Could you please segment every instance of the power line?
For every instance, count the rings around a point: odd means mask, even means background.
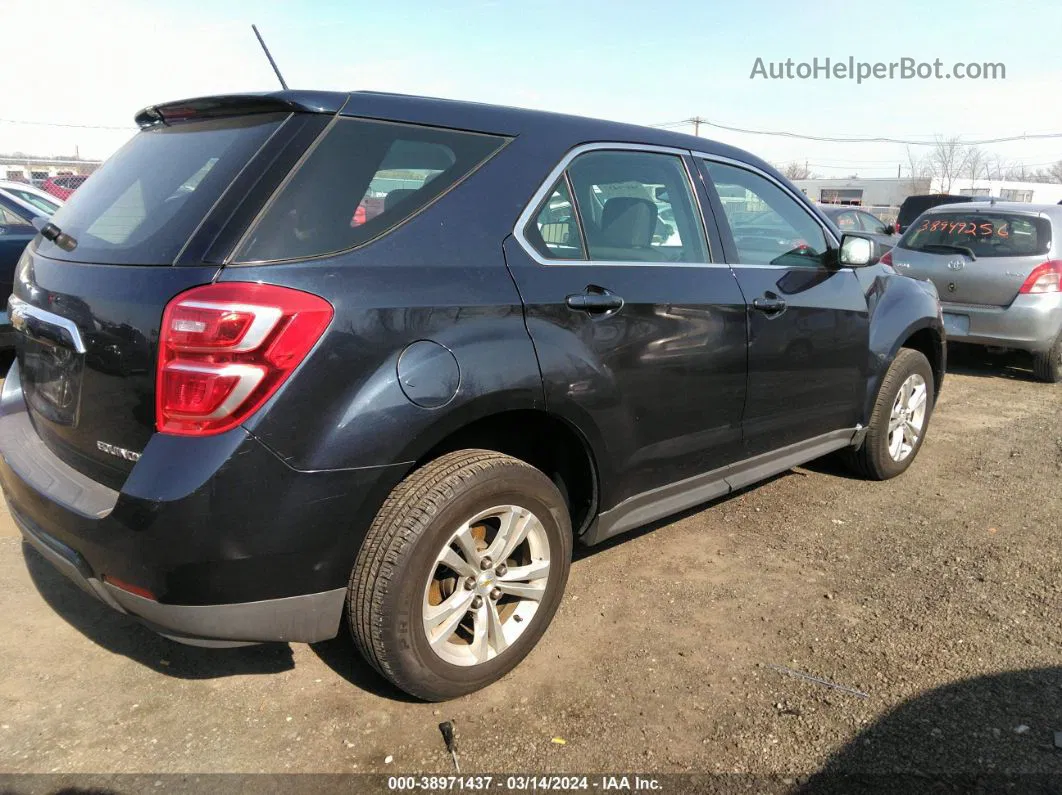
[[[834,143],[884,143],[917,146],[932,146],[937,144],[937,140],[924,140],[883,137],[850,137],[816,136],[778,130],[759,130],[726,125],[696,116],[679,123],[694,124],[695,134],[699,134],[699,126],[703,125],[738,133],[779,137]],[[963,145],[982,145],[1031,140],[1062,138],[1062,131],[1051,133],[1038,133],[996,137],[977,140],[962,140]],[[678,126],[675,122],[661,124],[649,125],[655,127],[668,127]]]
[[[95,129],[121,131],[130,132],[135,130],[135,126],[131,125],[122,127],[117,126],[77,124],[65,123],[21,120],[7,119],[0,118],[0,123],[35,126],[70,128],[83,129]]]

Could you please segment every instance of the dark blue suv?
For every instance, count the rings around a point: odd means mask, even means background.
[[[147,108],[136,117],[142,130],[89,180],[32,243],[19,262],[10,308],[19,350],[0,400],[0,481],[25,540],[88,593],[177,641],[213,646],[266,641],[315,642],[336,636],[346,620],[365,659],[400,687],[425,699],[446,699],[486,685],[517,665],[543,634],[563,594],[574,541],[593,544],[838,450],[865,476],[884,480],[907,469],[922,444],[946,363],[936,290],[873,262],[869,240],[844,236],[772,167],[741,150],[676,133],[532,111],[389,94],[289,92],[194,99]]]

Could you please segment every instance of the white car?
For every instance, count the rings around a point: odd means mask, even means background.
[[[18,205],[34,216],[50,217],[64,204],[62,200],[28,183],[13,181],[0,181],[0,194]]]

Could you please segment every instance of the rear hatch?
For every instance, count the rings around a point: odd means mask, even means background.
[[[904,235],[892,254],[894,266],[906,275],[934,282],[943,302],[998,307],[1005,307],[1011,304],[1034,269],[1045,262],[1051,249],[1051,222],[1036,212],[985,206],[935,212],[924,215]]]
[[[32,421],[44,442],[64,461],[85,474],[114,488],[120,487],[154,430],[155,365],[160,324],[165,306],[177,293],[215,279],[221,265],[213,253],[233,225],[242,229],[328,120],[328,116],[295,113],[285,104],[262,101],[249,105],[214,103],[151,110],[143,129],[97,171],[50,220],[63,234],[52,241],[39,235],[19,262],[11,305],[18,329],[17,356],[25,398]]]

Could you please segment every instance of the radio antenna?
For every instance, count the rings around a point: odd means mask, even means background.
[[[262,36],[258,30],[255,24],[252,24],[252,29],[259,42],[283,89],[288,91],[288,86],[285,81],[265,42]]]

